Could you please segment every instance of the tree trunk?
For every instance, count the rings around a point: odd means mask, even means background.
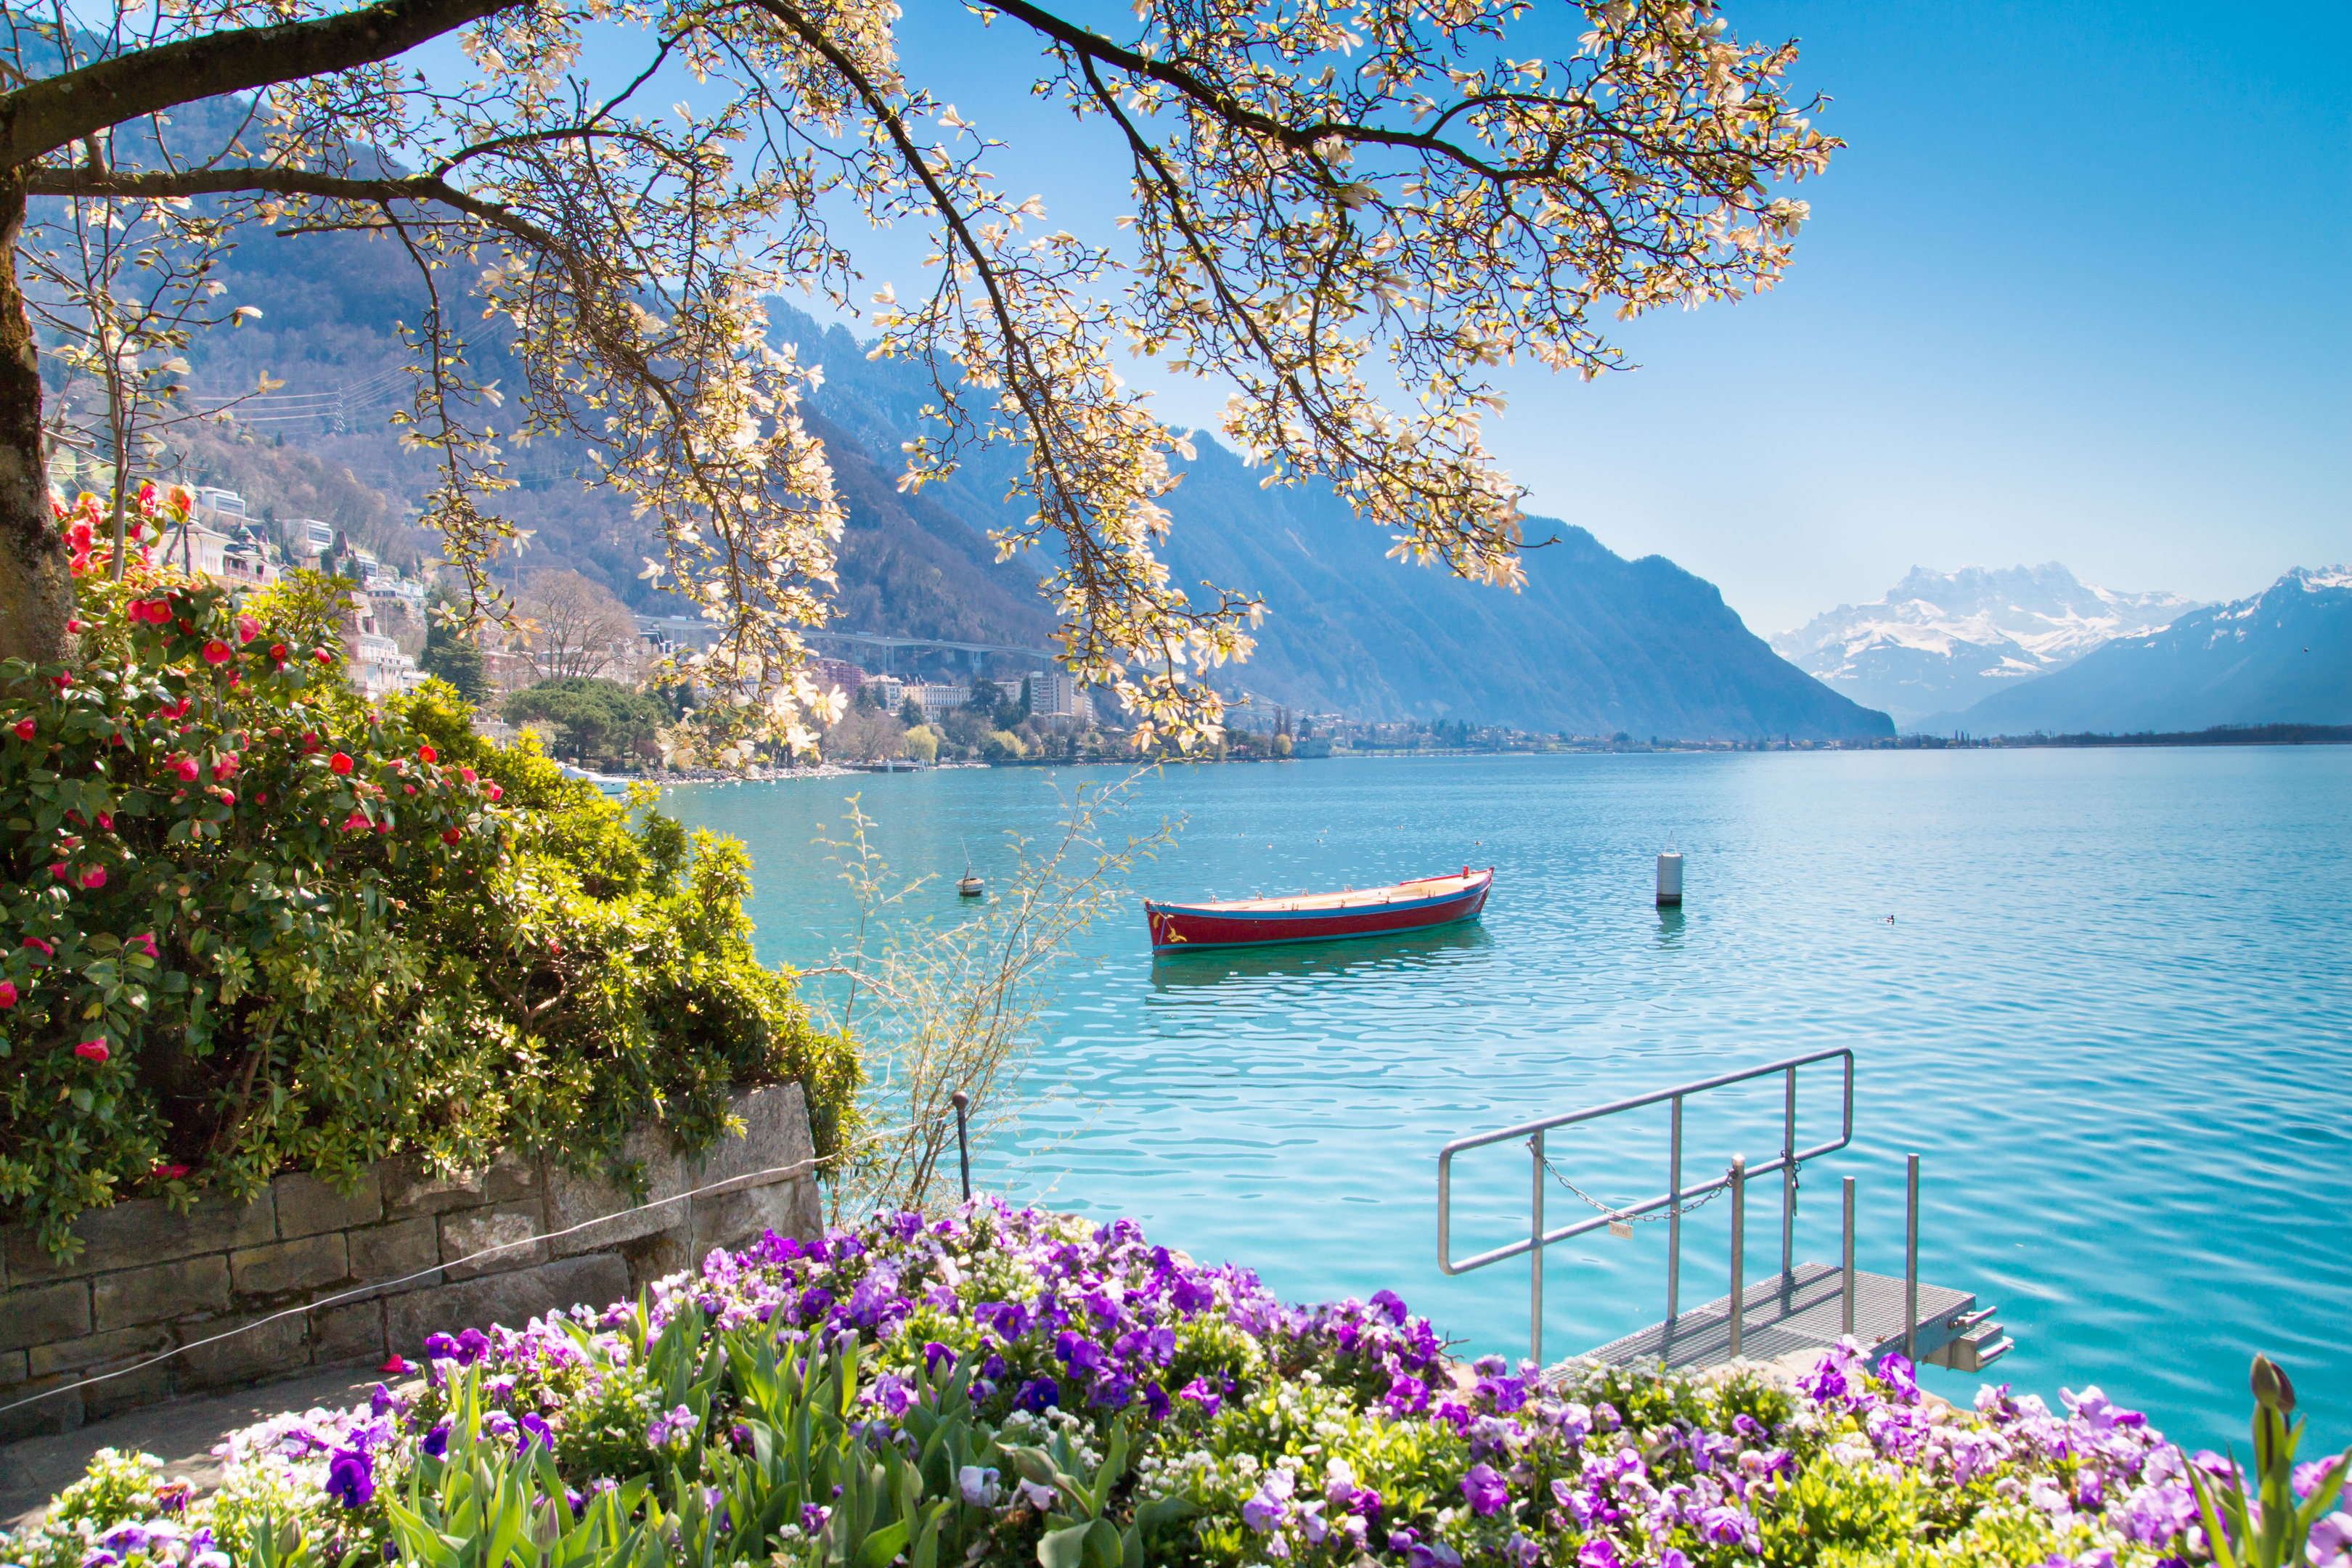
[[[68,625],[74,600],[67,551],[49,508],[40,431],[42,403],[36,344],[15,267],[16,253],[27,212],[22,176],[13,172],[0,175],[0,658],[19,658],[39,662],[61,662],[68,652]]]

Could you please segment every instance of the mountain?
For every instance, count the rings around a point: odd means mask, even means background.
[[[1958,727],[1978,734],[2190,731],[2223,725],[2274,723],[2352,724],[2352,565],[2315,570],[2294,569],[2256,596],[2190,611],[2166,626],[2116,638],[2063,669],[1980,700],[1958,717]]]
[[[2061,668],[2115,637],[2159,626],[2197,607],[2197,602],[2168,593],[2124,594],[2082,584],[2063,565],[2050,563],[1999,570],[1971,567],[1947,574],[1918,566],[1877,603],[1858,606],[1843,605],[1769,640],[1777,652],[1854,700],[1882,709],[1906,728],[1931,715],[1944,717],[2010,687]]]
[[[1515,595],[1385,559],[1388,540],[1322,486],[1265,489],[1234,453],[1196,432],[1197,459],[1179,465],[1184,478],[1166,503],[1174,521],[1163,552],[1175,582],[1237,586],[1263,596],[1269,611],[1249,663],[1217,674],[1219,689],[1306,711],[1342,711],[1360,720],[1462,719],[1585,734],[1627,733],[1690,739],[1778,736],[1832,741],[1892,733],[1891,721],[1832,691],[1774,654],[1725,603],[1717,588],[1657,555],[1626,562],[1580,528],[1546,519],[1528,519],[1528,537],[1559,541],[1528,552],[1528,588]],[[864,347],[839,326],[826,330],[779,302],[771,306],[773,334],[825,372],[813,404],[831,430],[855,439],[867,463],[896,457],[929,393],[928,379],[912,366],[866,360]],[[979,531],[1016,523],[1023,513],[1003,501],[1013,454],[974,453],[965,469],[922,494]],[[845,616],[849,629],[897,630]]]
[[[1529,537],[1561,541],[1528,553],[1530,587],[1516,596],[1385,560],[1386,536],[1360,521],[1325,489],[1262,489],[1233,454],[1204,440],[1170,506],[1177,523],[1166,553],[1178,582],[1213,581],[1262,594],[1271,611],[1250,664],[1218,673],[1220,687],[1297,709],[1370,719],[1466,719],[1546,730],[1696,739],[1779,735],[1827,741],[1892,733],[1886,717],[1854,704],[1774,655],[1706,583],[1659,557],[1625,562],[1578,527],[1530,519]],[[407,398],[399,322],[420,320],[426,299],[402,251],[376,238],[345,234],[247,239],[219,273],[226,303],[259,302],[267,313],[248,328],[200,335],[188,351],[198,394],[226,398],[267,374],[285,384],[226,428],[182,429],[180,478],[252,489],[263,517],[324,516],[395,557],[431,550],[413,521],[434,480],[429,462],[401,447],[388,416]],[[986,531],[1019,519],[1003,500],[1016,454],[976,452],[963,470],[911,496],[897,490],[901,443],[913,434],[930,386],[917,366],[867,360],[863,343],[774,301],[771,332],[826,371],[806,411],[827,448],[847,509],[835,624],[842,629],[1036,647],[1047,646],[1055,619],[1036,592],[1041,561],[996,562]],[[576,443],[541,438],[507,449],[519,487],[496,499],[498,509],[537,534],[527,555],[501,557],[500,577],[558,562],[604,584],[643,614],[677,614],[678,605],[636,574],[652,545],[646,524],[614,496],[576,482],[590,468]],[[470,331],[467,353],[484,378],[520,379],[495,323]]]

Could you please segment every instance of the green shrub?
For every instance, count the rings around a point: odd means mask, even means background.
[[[629,1121],[649,1114],[688,1151],[720,1136],[730,1090],[789,1079],[803,1083],[822,1153],[833,1149],[856,1079],[850,1045],[813,1030],[786,975],[760,966],[750,952],[744,852],[570,782],[534,749],[485,746],[452,690],[436,683],[373,709],[343,685],[331,625],[337,590],[312,574],[238,610],[221,588],[133,565],[121,584],[77,551],[79,650],[71,667],[0,667],[0,1210],[37,1224],[45,1247],[70,1257],[74,1215],[141,1193],[187,1205],[206,1189],[238,1202],[285,1169],[351,1183],[368,1162],[408,1149],[443,1168],[477,1165],[502,1145],[545,1150],[576,1169],[638,1180],[617,1162]]]

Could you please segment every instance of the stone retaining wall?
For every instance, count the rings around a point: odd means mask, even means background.
[[[810,1131],[799,1085],[751,1090],[735,1102],[747,1131],[690,1161],[671,1152],[667,1135],[646,1125],[631,1134],[627,1155],[645,1163],[655,1209],[642,1209],[624,1190],[567,1173],[541,1156],[502,1156],[485,1172],[434,1177],[404,1157],[373,1165],[350,1194],[306,1174],[278,1176],[254,1203],[236,1209],[207,1202],[176,1215],[159,1199],[137,1199],[83,1215],[74,1228],[86,1245],[77,1259],[60,1265],[40,1247],[30,1227],[0,1228],[0,1405],[53,1387],[56,1394],[0,1415],[0,1439],[56,1430],[179,1394],[245,1384],[314,1367],[418,1355],[426,1334],[502,1322],[516,1326],[550,1308],[611,1304],[718,1247],[741,1246],[766,1229],[813,1240],[822,1230]],[[184,1346],[170,1359],[87,1387],[68,1384]],[[372,1288],[379,1289],[263,1322],[286,1310]]]

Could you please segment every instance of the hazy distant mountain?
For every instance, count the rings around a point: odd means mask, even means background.
[[[2352,565],[2292,570],[2259,595],[2189,612],[2164,628],[2117,637],[2061,670],[1990,697],[1958,716],[1958,726],[1979,734],[2184,731],[2227,724],[2287,723],[2352,724]]]
[[[1364,719],[1463,719],[1571,732],[1703,739],[1788,735],[1820,740],[1892,734],[1890,721],[1810,679],[1748,630],[1714,586],[1656,555],[1628,563],[1576,526],[1530,518],[1528,537],[1561,542],[1528,552],[1528,589],[1516,596],[1384,559],[1389,540],[1322,487],[1263,489],[1234,454],[1197,434],[1199,455],[1167,503],[1175,521],[1165,552],[1175,582],[1236,586],[1263,595],[1270,610],[1249,663],[1216,676],[1220,688],[1307,712],[1340,711]],[[894,461],[928,394],[928,382],[909,366],[868,361],[850,334],[777,308],[778,335],[825,367],[824,384],[814,399],[830,440],[856,439],[874,466]],[[1011,454],[978,454],[968,469],[922,496],[980,532],[1017,520],[1002,502]],[[864,624],[848,615],[848,629],[901,629]],[[853,540],[860,511],[853,495]]]
[[[1880,601],[1866,605],[1841,605],[1769,640],[1777,651],[1843,694],[1887,712],[1901,725],[1969,707],[1997,691],[2060,668],[2118,636],[2159,626],[2197,607],[2197,602],[2168,593],[2124,594],[2081,584],[2063,564],[1993,570],[1975,566],[1947,574],[1917,566]]]

